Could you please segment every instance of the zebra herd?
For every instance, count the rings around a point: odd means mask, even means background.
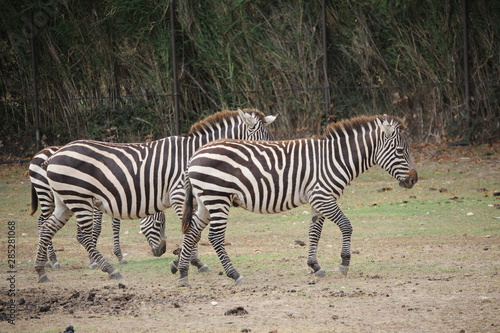
[[[36,200],[40,201],[39,238],[35,267],[40,283],[49,281],[44,268],[49,267],[47,255],[55,269],[59,265],[52,246],[52,238],[73,214],[77,217],[78,240],[88,252],[92,267],[97,266],[112,278],[121,278],[120,272],[108,263],[96,247],[103,212],[113,218],[114,253],[123,264],[119,241],[120,219],[141,219],[141,230],[148,240],[154,255],[162,255],[166,250],[164,210],[171,206],[182,221],[183,240],[179,259],[171,264],[172,272],[180,271],[179,285],[188,285],[189,262],[202,271],[208,270],[198,256],[198,244],[202,230],[209,224],[209,238],[228,276],[238,284],[244,279],[233,266],[224,248],[225,233],[230,206],[240,206],[250,211],[265,214],[281,212],[306,203],[313,207],[309,233],[309,249],[307,262],[315,275],[322,276],[324,271],[317,262],[317,248],[325,217],[338,224],[342,234],[341,272],[347,275],[350,259],[351,224],[335,202],[352,180],[372,166],[378,164],[399,181],[401,186],[409,189],[419,180],[411,156],[405,125],[400,119],[388,116],[362,117],[329,125],[324,136],[312,139],[276,141],[267,126],[275,120],[276,116],[264,116],[259,110],[239,110],[221,111],[195,124],[187,135],[169,137],[147,143],[121,144],[82,140],[72,142],[65,146],[48,148],[38,153],[30,165],[30,176],[32,183],[32,215],[36,209]]]

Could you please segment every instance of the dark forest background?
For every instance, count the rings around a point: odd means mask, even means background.
[[[414,141],[451,142],[464,141],[489,142],[500,139],[500,0],[458,0],[358,1],[330,0],[326,2],[326,29],[329,99],[325,101],[325,87],[321,0],[186,0],[176,2],[176,48],[179,89],[180,131],[185,134],[193,123],[221,109],[244,107],[258,108],[266,114],[277,113],[281,115],[272,126],[278,139],[321,134],[326,123],[363,114],[390,114],[402,117],[407,121]],[[66,0],[2,0],[0,4],[0,72],[0,158],[30,156],[36,151],[33,65],[35,65],[42,144],[62,144],[82,138],[122,142],[137,142],[175,135],[170,8],[169,0],[114,0],[92,1]],[[466,107],[464,79],[463,3],[468,3],[468,22],[470,89],[470,108]]]

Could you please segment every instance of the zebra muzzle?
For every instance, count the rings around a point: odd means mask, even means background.
[[[418,180],[418,175],[416,170],[415,169],[411,169],[407,176],[404,180],[400,181],[399,185],[402,187],[409,189],[411,189]]]
[[[155,257],[159,257],[166,252],[166,242],[163,238],[157,248],[152,248],[152,252]]]

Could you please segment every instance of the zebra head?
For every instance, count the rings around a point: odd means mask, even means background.
[[[383,118],[378,118],[378,123],[381,129],[382,134],[381,143],[376,151],[375,162],[383,168],[399,181],[399,186],[409,189],[418,181],[418,176],[411,157],[409,141],[405,133],[405,127],[400,119],[384,116]]]
[[[243,122],[247,127],[247,135],[246,140],[261,141],[270,141],[274,140],[274,136],[269,130],[267,126],[273,122],[276,119],[277,115],[265,116],[258,111],[244,111],[238,107],[238,114]]]
[[[141,222],[141,232],[146,238],[148,242],[151,247],[153,255],[159,258],[166,251],[165,228],[165,215],[162,213],[158,213],[145,217]]]

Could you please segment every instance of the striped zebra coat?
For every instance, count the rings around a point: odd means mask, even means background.
[[[30,215],[32,215],[37,211],[39,202],[41,212],[38,218],[38,230],[41,227],[54,211],[54,197],[47,178],[47,171],[41,166],[63,146],[51,146],[41,150],[35,154],[29,166],[29,175],[32,186],[31,193],[31,210]],[[165,233],[164,232],[165,217],[163,212],[161,212],[146,218],[141,224],[141,232],[146,238],[151,247],[153,255],[160,256],[165,253],[166,247]],[[121,264],[126,264],[127,262],[123,255],[121,250],[119,234],[120,232],[120,219],[112,218],[113,242],[113,252]],[[102,218],[103,213],[95,207],[94,210],[93,229],[92,236],[92,241],[96,244],[101,231]],[[48,261],[45,267],[51,267],[55,269],[61,268],[59,263],[51,241],[47,247],[50,264]],[[77,237],[80,242],[83,238],[83,234],[79,227]],[[90,268],[95,269],[98,265],[91,258]]]
[[[180,216],[185,193],[180,182],[188,160],[196,150],[208,142],[222,138],[231,138],[265,140],[274,139],[267,126],[277,117],[273,116],[265,116],[256,110],[225,111],[217,113],[194,125],[188,135],[176,136],[141,144],[115,144],[82,140],[73,142],[63,147],[47,161],[47,177],[55,198],[55,208],[53,214],[41,227],[35,267],[39,277],[39,283],[48,281],[45,271],[45,264],[47,260],[47,247],[53,236],[67,221],[71,215],[76,214],[77,222],[83,233],[82,244],[101,269],[109,274],[109,278],[120,278],[121,274],[106,261],[92,242],[92,224],[94,207],[116,219],[139,219],[162,211],[172,205]]]
[[[188,270],[187,261],[191,255],[191,250],[199,240],[202,230],[209,224],[209,238],[228,276],[240,284],[243,278],[233,266],[224,248],[225,233],[229,209],[232,205],[239,206],[250,211],[263,214],[282,212],[306,203],[312,205],[312,215],[309,232],[309,250],[307,263],[318,276],[325,275],[317,260],[317,248],[325,217],[338,224],[342,234],[341,271],[346,275],[350,261],[351,223],[337,206],[337,200],[350,182],[373,165],[378,164],[399,181],[402,187],[411,188],[418,179],[410,154],[410,149],[402,120],[382,115],[381,117],[361,117],[331,125],[327,128],[325,136],[320,138],[270,142],[256,142],[233,140],[219,140],[203,147],[191,158],[185,177],[186,197],[183,220],[184,237],[179,263],[180,285],[188,285]],[[197,202],[197,210],[193,216],[193,201]]]

